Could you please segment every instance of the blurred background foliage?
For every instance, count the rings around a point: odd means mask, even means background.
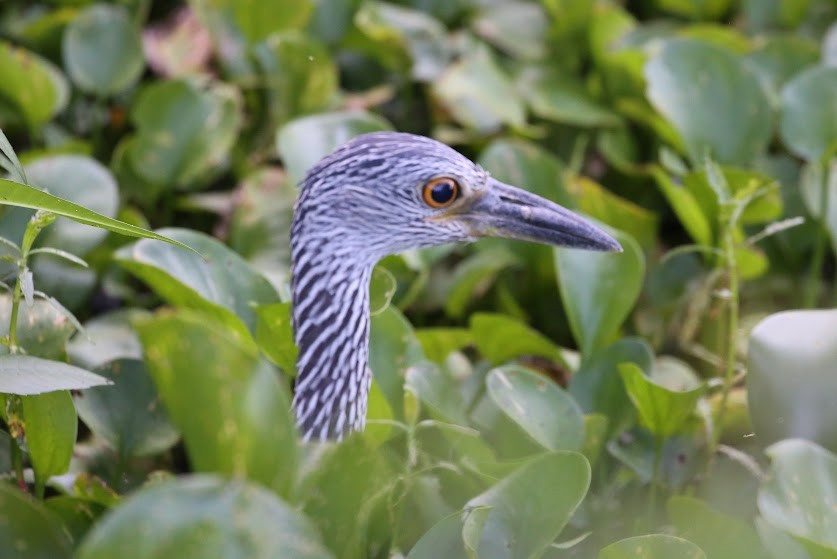
[[[136,241],[60,218],[39,236],[27,261],[32,209],[0,206],[0,267],[8,292],[0,293],[0,329],[26,353],[76,375],[93,372],[115,383],[72,393],[57,386],[37,396],[13,383],[21,361],[0,358],[0,473],[0,554],[4,557],[266,557],[837,558],[837,376],[837,288],[834,281],[837,212],[837,3],[833,0],[156,0],[6,0],[0,4],[0,126],[11,144],[0,159],[10,178],[189,245],[204,256],[148,239]],[[289,323],[289,229],[297,185],[312,163],[355,134],[387,129],[430,135],[455,147],[499,178],[591,216],[609,227],[626,250],[620,255],[577,252],[499,240],[408,253],[384,259],[373,277],[371,360],[374,377],[367,432],[338,445],[301,445],[288,412],[295,354]]]

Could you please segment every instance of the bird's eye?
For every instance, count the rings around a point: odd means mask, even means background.
[[[458,197],[460,192],[460,188],[457,181],[448,177],[442,177],[431,180],[423,186],[423,200],[430,206],[434,208],[443,208],[452,204]]]

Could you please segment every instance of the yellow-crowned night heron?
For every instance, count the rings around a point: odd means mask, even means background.
[[[298,356],[294,403],[298,426],[305,440],[339,439],[364,427],[371,376],[367,365],[369,329],[369,284],[373,267],[381,257],[409,249],[477,239],[484,236],[497,236],[593,250],[620,251],[620,245],[604,231],[559,205],[493,179],[485,170],[444,144],[428,138],[404,133],[380,132],[358,136],[331,153],[310,170],[302,183],[291,232],[293,320]]]

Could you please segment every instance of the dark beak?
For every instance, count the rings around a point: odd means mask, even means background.
[[[557,246],[577,248],[600,251],[622,252],[622,247],[615,239],[593,223],[557,204],[521,189],[503,183],[494,179],[489,179],[490,183],[485,192],[468,207],[464,208],[457,217],[469,225],[475,236],[490,236],[524,240]]]

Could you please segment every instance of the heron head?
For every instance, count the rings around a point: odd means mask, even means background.
[[[331,233],[360,243],[377,257],[414,248],[464,241],[490,236],[525,240],[552,245],[603,251],[622,251],[619,243],[596,225],[561,206],[524,190],[498,181],[479,166],[446,145],[426,137],[394,132],[376,132],[355,137],[323,160],[306,176],[297,212],[306,212],[306,200],[328,192],[328,198],[315,205],[321,214],[319,227],[328,227],[325,220],[330,217],[334,225]]]

